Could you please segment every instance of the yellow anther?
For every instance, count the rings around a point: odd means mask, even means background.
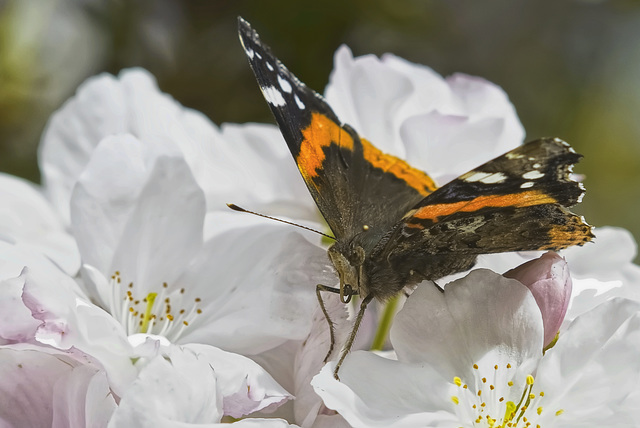
[[[565,410],[561,409],[555,412],[556,416],[558,416],[564,413],[564,411]]]
[[[458,386],[461,386],[462,385],[461,378],[456,376],[453,379],[454,384]]]
[[[509,381],[508,384],[509,387],[513,386],[513,381]]]
[[[459,403],[459,398],[456,396],[452,396],[451,399],[454,404],[458,405]]]
[[[538,415],[540,415],[542,413],[543,409],[542,407],[538,407],[537,410],[536,409]]]
[[[475,364],[474,363],[473,368],[477,370],[479,368],[477,364]]]
[[[534,383],[534,377],[531,375],[527,375],[526,380],[527,385],[533,385]]]

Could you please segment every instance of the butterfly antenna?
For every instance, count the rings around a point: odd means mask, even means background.
[[[243,212],[255,215],[261,217],[277,221],[298,227],[306,230],[311,231],[328,238],[336,241],[336,238],[311,228],[298,224],[277,218],[269,216],[248,210],[231,203],[227,203],[227,206],[231,209],[235,211]]]

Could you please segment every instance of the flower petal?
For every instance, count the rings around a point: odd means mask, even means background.
[[[172,347],[169,355],[156,357],[143,368],[138,377],[126,391],[108,426],[164,427],[183,426],[190,424],[210,424],[220,422],[222,415],[222,400],[216,380],[215,369],[210,366],[207,361],[189,350]]]
[[[562,420],[566,426],[623,426],[625,421],[637,421],[640,416],[640,403],[627,402],[623,408],[620,404],[638,389],[640,377],[640,302],[617,298],[604,303],[576,318],[561,336],[554,347],[547,351],[538,368],[536,383],[552,401],[546,401],[544,406],[546,417],[540,421],[543,426],[551,420]],[[554,417],[557,410],[563,410],[562,416]]]
[[[193,351],[200,359],[204,359],[215,370],[219,391],[223,398],[223,411],[225,415],[229,415],[235,418],[239,418],[258,411],[274,410],[285,402],[294,397],[286,391],[263,369],[250,359],[237,354],[226,352],[212,346],[196,344],[188,344],[185,348]]]
[[[81,422],[94,422],[96,427],[106,426],[106,420],[115,406],[115,402],[109,394],[108,388],[104,382],[95,383],[96,369],[80,366],[78,362],[67,356],[60,354],[54,355],[34,350],[20,350],[0,347],[0,397],[0,419],[9,426],[31,426],[78,427],[87,425]]]
[[[323,426],[348,426],[345,420],[339,415],[327,409],[322,402],[320,397],[315,393],[311,383],[312,378],[317,375],[324,364],[324,359],[330,347],[330,338],[328,322],[318,304],[314,312],[313,324],[310,334],[302,344],[296,356],[294,367],[294,393],[296,397],[294,404],[295,421],[304,426],[313,426],[317,428]],[[342,304],[337,294],[324,293],[323,300],[336,334],[335,348],[330,358],[334,360],[338,358],[340,345],[344,343],[353,326],[348,321],[348,313],[344,304]]]
[[[80,267],[80,257],[73,237],[66,232],[61,221],[49,203],[40,192],[39,188],[23,179],[0,173],[0,199],[2,203],[0,210],[0,239],[11,242],[19,242],[24,245],[28,245],[51,259],[67,273],[74,276]]]
[[[336,381],[333,376],[333,363],[327,364],[317,376],[313,378],[312,384],[317,394],[321,396],[326,406],[342,415],[351,425],[373,427],[457,426],[458,421],[453,410],[454,406],[449,394],[449,385],[435,369],[427,365],[407,364],[398,361],[388,360],[368,352],[356,351],[349,355],[340,371],[341,381]]]
[[[256,354],[275,347],[290,339],[304,339],[311,327],[311,314],[316,306],[315,285],[336,280],[329,267],[325,251],[311,244],[287,226],[277,225],[264,225],[257,227],[231,230],[215,237],[205,245],[202,252],[193,262],[179,282],[190,286],[201,299],[202,313],[190,324],[190,328],[181,336],[180,343],[204,343],[213,345],[229,351],[245,354]]]
[[[158,288],[164,282],[173,282],[201,246],[203,222],[205,210],[204,196],[194,180],[187,165],[180,156],[167,156],[165,150],[149,143],[139,142],[130,136],[108,137],[97,147],[91,161],[80,178],[72,199],[72,226],[85,262],[106,275],[119,271],[125,284],[132,282],[143,289]]]
[[[513,106],[502,89],[481,78],[459,74],[444,79],[428,67],[412,63],[387,53],[380,59],[370,55],[354,58],[348,48],[342,46],[335,54],[335,65],[325,92],[328,100],[342,121],[348,123],[382,150],[405,159],[413,166],[423,170],[441,184],[521,144],[525,133]]]
[[[397,316],[391,330],[391,340],[400,361],[432,365],[448,379],[458,376],[462,378],[473,378],[472,367],[489,351],[496,348],[507,354],[512,365],[517,366],[524,361],[541,357],[543,334],[543,326],[540,312],[530,291],[517,281],[505,278],[488,270],[479,269],[472,272],[464,278],[448,284],[442,292],[428,282],[421,284],[409,298]]]
[[[106,427],[109,420],[116,407],[116,402],[111,392],[104,372],[97,372],[95,368],[88,366],[79,366],[72,371],[69,376],[59,379],[54,388],[54,398],[53,402],[54,412],[52,427],[67,427],[71,428],[94,427]]]
[[[567,262],[555,252],[547,252],[537,259],[525,263],[505,273],[504,277],[516,279],[531,290],[542,315],[544,328],[544,347],[548,346],[555,338],[565,317],[571,296],[572,284]]]

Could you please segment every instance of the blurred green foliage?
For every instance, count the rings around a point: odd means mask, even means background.
[[[137,1],[93,0],[0,0],[0,170],[39,181],[35,151],[48,116],[65,101],[85,78],[102,71],[114,73],[125,67],[142,66],[157,76],[160,87],[188,107],[202,111],[215,122],[273,121],[251,74],[236,36],[236,16],[247,18],[283,60],[308,85],[321,91],[327,82],[335,49],[344,42],[358,55],[389,52],[430,66],[443,75],[460,72],[482,76],[505,88],[516,108],[530,139],[554,135],[569,141],[585,158],[575,171],[586,175],[587,197],[578,210],[594,225],[621,225],[640,237],[640,119],[640,5],[639,1],[503,0],[474,1],[460,0],[370,0],[309,2],[297,0],[270,1],[250,0],[141,0]]]

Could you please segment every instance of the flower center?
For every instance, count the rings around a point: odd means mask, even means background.
[[[456,406],[456,412],[462,421],[468,421],[470,427],[514,428],[543,427],[536,423],[544,411],[541,402],[545,395],[544,391],[534,392],[535,380],[531,373],[523,379],[513,382],[516,374],[510,363],[502,367],[495,365],[491,368],[480,368],[477,363],[473,365],[473,377],[467,384],[458,376],[454,377],[453,382],[457,388],[457,393],[450,398]],[[559,416],[564,410],[557,410],[554,415]]]
[[[110,282],[111,292],[110,311],[114,317],[120,321],[128,335],[139,333],[152,334],[162,336],[173,342],[178,339],[202,311],[199,307],[201,299],[196,297],[192,300],[186,297],[186,289],[171,286],[165,282],[155,291],[143,293],[139,296],[133,281],[125,286],[122,282],[120,272],[116,271],[111,277]]]

